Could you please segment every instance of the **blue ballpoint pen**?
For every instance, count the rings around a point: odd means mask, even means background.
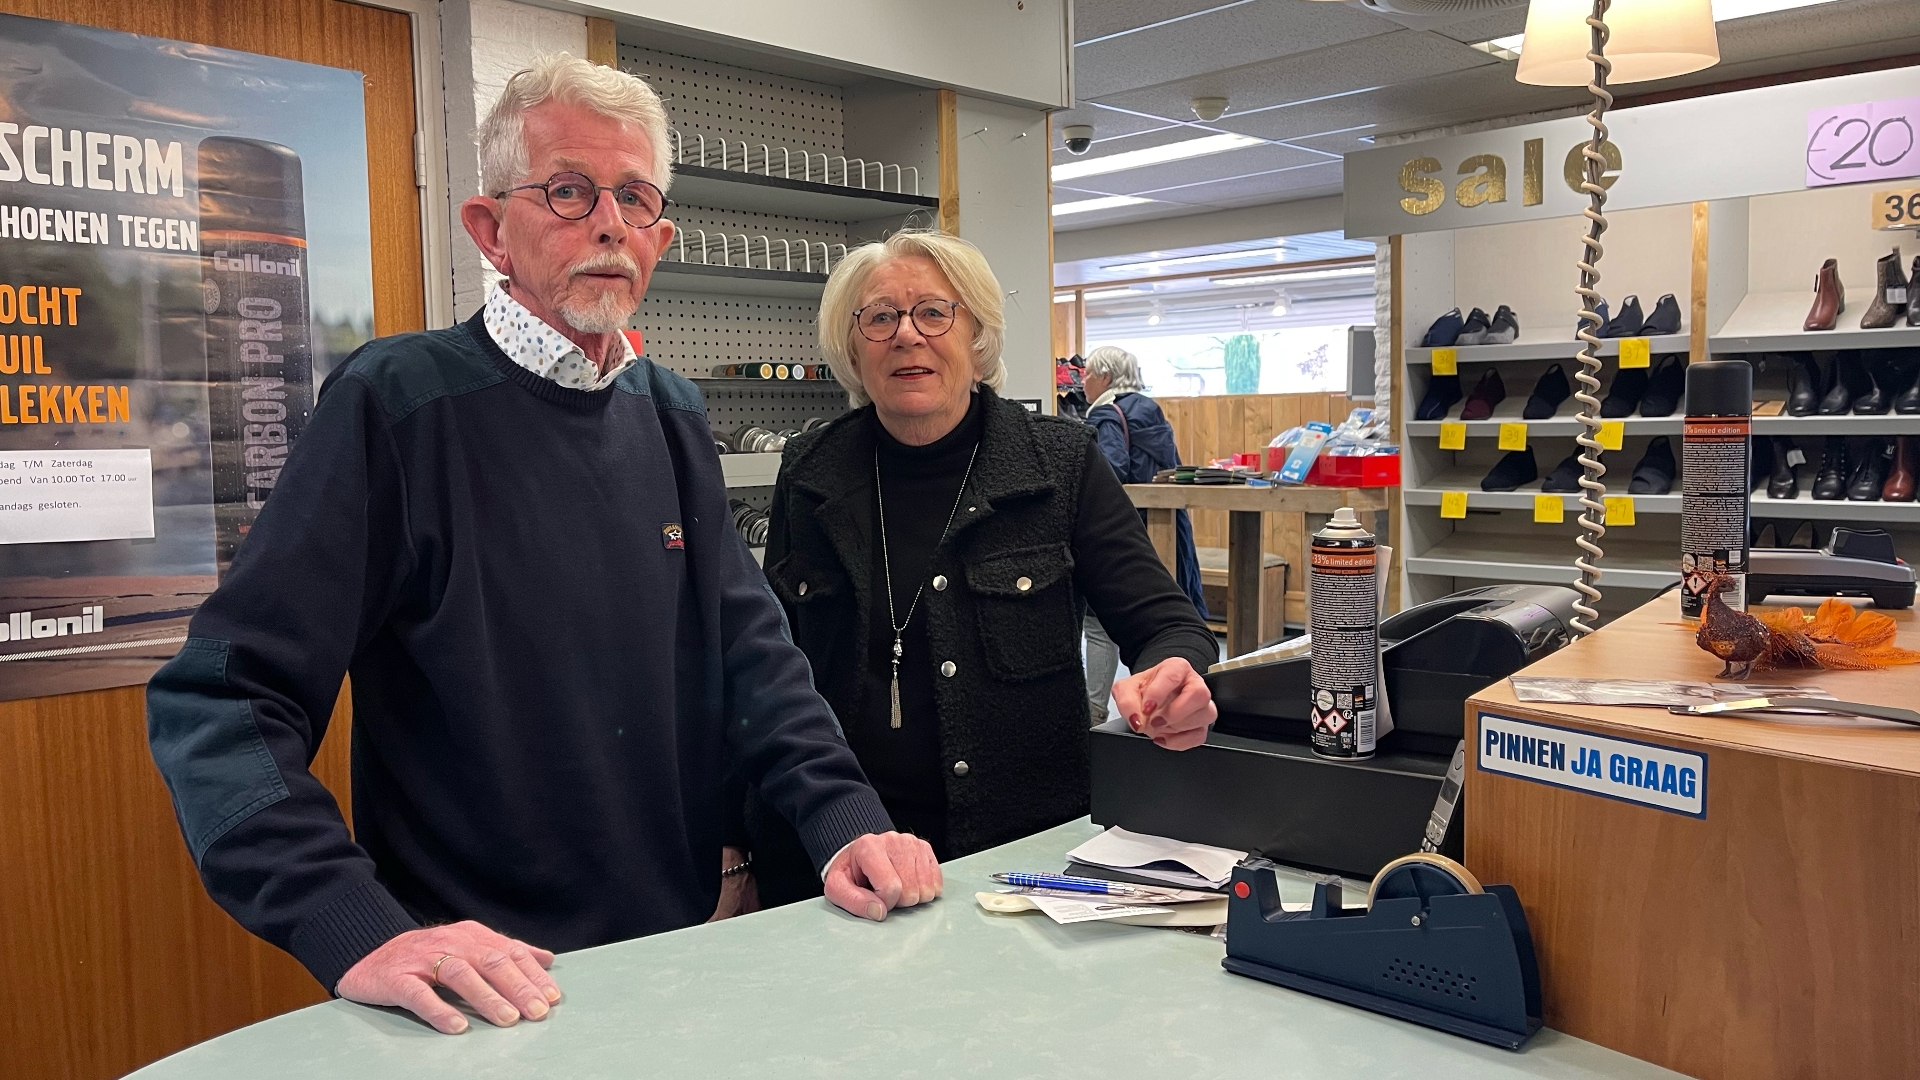
[[[1103,880],[1048,873],[1013,872],[991,874],[992,880],[1013,886],[1139,897],[1153,894],[1145,890],[1130,885]]]

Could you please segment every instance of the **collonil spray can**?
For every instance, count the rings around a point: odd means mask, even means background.
[[[1681,538],[1681,615],[1695,620],[1703,616],[1712,575],[1720,575],[1732,581],[1721,593],[1722,600],[1735,611],[1744,610],[1748,558],[1751,439],[1752,368],[1746,361],[1720,360],[1691,363],[1686,370],[1686,404],[1681,465],[1682,507]]]
[[[198,148],[198,183],[211,428],[217,565],[223,575],[278,478],[289,449],[311,415],[314,401],[301,163],[292,150],[273,143],[222,136],[203,139]]]
[[[1353,509],[1342,507],[1328,525],[1312,536],[1309,610],[1310,636],[1310,745],[1317,755],[1347,759],[1371,757],[1375,753],[1378,682],[1378,617],[1377,554],[1375,537],[1360,525]]]

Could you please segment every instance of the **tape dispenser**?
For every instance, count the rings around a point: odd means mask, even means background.
[[[1229,889],[1226,970],[1512,1050],[1518,1050],[1541,1025],[1541,996],[1537,965],[1530,932],[1516,892],[1508,885],[1483,886],[1463,865],[1438,854],[1418,853],[1389,862],[1373,880],[1366,908],[1344,909],[1340,878],[1324,878],[1315,883],[1312,901],[1305,910],[1284,910],[1273,862],[1250,858],[1235,868]]]

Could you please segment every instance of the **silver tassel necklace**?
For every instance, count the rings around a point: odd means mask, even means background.
[[[880,477],[880,453],[876,443],[874,461],[874,473],[883,557],[883,571],[889,608],[889,623],[894,635],[891,658],[891,699],[890,728],[899,729],[902,725],[899,673],[903,652],[903,631],[910,623],[925,587],[925,576],[917,588],[904,621],[897,621],[886,529],[883,490]],[[978,454],[979,445],[976,441],[947,521],[935,546],[936,552],[948,533],[955,518]]]

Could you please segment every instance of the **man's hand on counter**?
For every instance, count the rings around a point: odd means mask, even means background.
[[[1204,743],[1208,729],[1217,717],[1217,711],[1203,677],[1184,658],[1172,657],[1148,669],[1116,682],[1112,691],[1116,706],[1134,731],[1150,736],[1155,744],[1167,749],[1184,750]]]
[[[406,932],[395,937],[361,959],[341,979],[335,990],[341,997],[364,1004],[398,1007],[412,1012],[444,1034],[459,1034],[469,1027],[465,1015],[435,992],[438,985],[454,991],[482,1016],[498,1026],[510,1026],[523,1017],[540,1021],[561,998],[560,989],[545,969],[553,964],[555,954],[502,935],[472,920]]]
[[[840,852],[826,870],[823,887],[826,898],[851,914],[876,921],[884,920],[888,911],[898,907],[909,907],[930,901],[942,894],[943,875],[930,844],[917,837],[896,832],[863,835]]]

